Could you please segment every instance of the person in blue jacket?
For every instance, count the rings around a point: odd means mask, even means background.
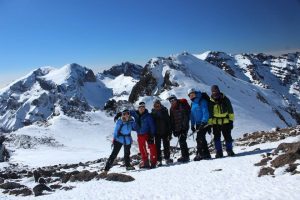
[[[135,123],[133,119],[132,119],[130,115],[130,111],[126,109],[120,114],[122,115],[121,119],[117,120],[114,132],[113,139],[113,150],[111,154],[106,163],[104,170],[107,173],[111,167],[121,148],[124,144],[124,158],[126,169],[127,170],[132,170],[136,169],[130,164],[130,150],[132,142],[131,132],[134,128],[135,127]]]
[[[157,157],[156,146],[154,142],[154,140],[156,133],[156,129],[154,121],[151,114],[148,111],[145,107],[145,102],[140,102],[138,106],[138,110],[131,110],[130,112],[131,116],[135,119],[135,131],[137,132],[138,140],[139,150],[141,154],[142,160],[139,166],[141,168],[155,168],[157,163]],[[147,149],[147,145],[150,151],[150,164],[149,161]],[[115,116],[115,120],[119,117],[120,113]]]
[[[197,153],[195,159],[194,157],[194,161],[199,161],[203,159],[210,159],[211,157],[210,153],[208,149],[208,145],[206,139],[206,133],[208,130],[209,111],[208,104],[207,100],[204,98],[200,90],[196,90],[193,88],[188,90],[188,95],[191,101],[192,101],[191,106],[191,129],[194,133],[195,132],[197,131],[197,135],[196,139],[197,143]]]
[[[155,168],[157,163],[157,155],[156,146],[154,142],[154,140],[156,133],[156,129],[154,121],[152,116],[145,107],[145,103],[144,102],[140,102],[137,111],[131,111],[131,113],[135,120],[136,124],[136,130],[138,138],[139,151],[140,151],[142,159],[142,161],[140,164],[140,168]],[[150,164],[149,161],[148,154],[146,146],[146,142],[150,151]]]

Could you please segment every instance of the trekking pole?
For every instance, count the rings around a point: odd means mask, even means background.
[[[176,151],[176,150],[178,146],[181,135],[181,133],[178,138],[177,145],[176,143],[175,149],[173,154],[173,158],[174,158]]]

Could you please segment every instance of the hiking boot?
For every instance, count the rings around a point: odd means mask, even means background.
[[[235,156],[235,152],[234,154],[233,150],[227,150],[227,155],[231,157]]]
[[[222,158],[223,156],[223,152],[221,151],[217,151],[215,157],[216,158]]]
[[[157,167],[163,166],[162,165],[162,161],[158,161],[157,163]]]
[[[166,164],[168,165],[173,163],[173,159],[166,159]]]
[[[189,162],[190,161],[189,157],[181,157],[177,159],[177,162],[186,163],[184,162]]]
[[[139,168],[149,168],[150,167],[149,162],[150,161],[144,161],[146,162],[142,161],[141,161],[139,165]]]
[[[153,164],[150,165],[150,169],[152,169],[156,168],[156,164],[151,163]]]
[[[130,165],[131,166],[126,166],[126,170],[135,170],[135,167]]]
[[[202,159],[206,160],[211,159],[211,155],[210,154],[206,154],[202,156]]]
[[[194,157],[194,161],[198,161],[202,160],[202,157],[200,155],[197,155]]]

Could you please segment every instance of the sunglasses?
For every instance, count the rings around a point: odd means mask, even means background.
[[[123,116],[131,114],[128,112],[123,112],[122,115]]]
[[[176,101],[176,99],[170,99],[169,102],[172,103]]]

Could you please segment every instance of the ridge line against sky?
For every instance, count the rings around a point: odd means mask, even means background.
[[[150,59],[157,56],[164,56],[185,51],[198,54],[208,50],[225,52],[234,54],[239,53],[260,53],[277,54],[300,51],[300,0],[222,0],[212,0],[208,1],[200,0],[154,0],[150,1],[142,0],[104,0],[100,1],[94,0],[66,0],[62,1],[56,0],[0,0],[0,67],[1,71],[0,82],[0,88],[14,80],[41,66],[47,66],[60,67],[69,63],[77,63],[98,71],[126,61],[143,65]]]

